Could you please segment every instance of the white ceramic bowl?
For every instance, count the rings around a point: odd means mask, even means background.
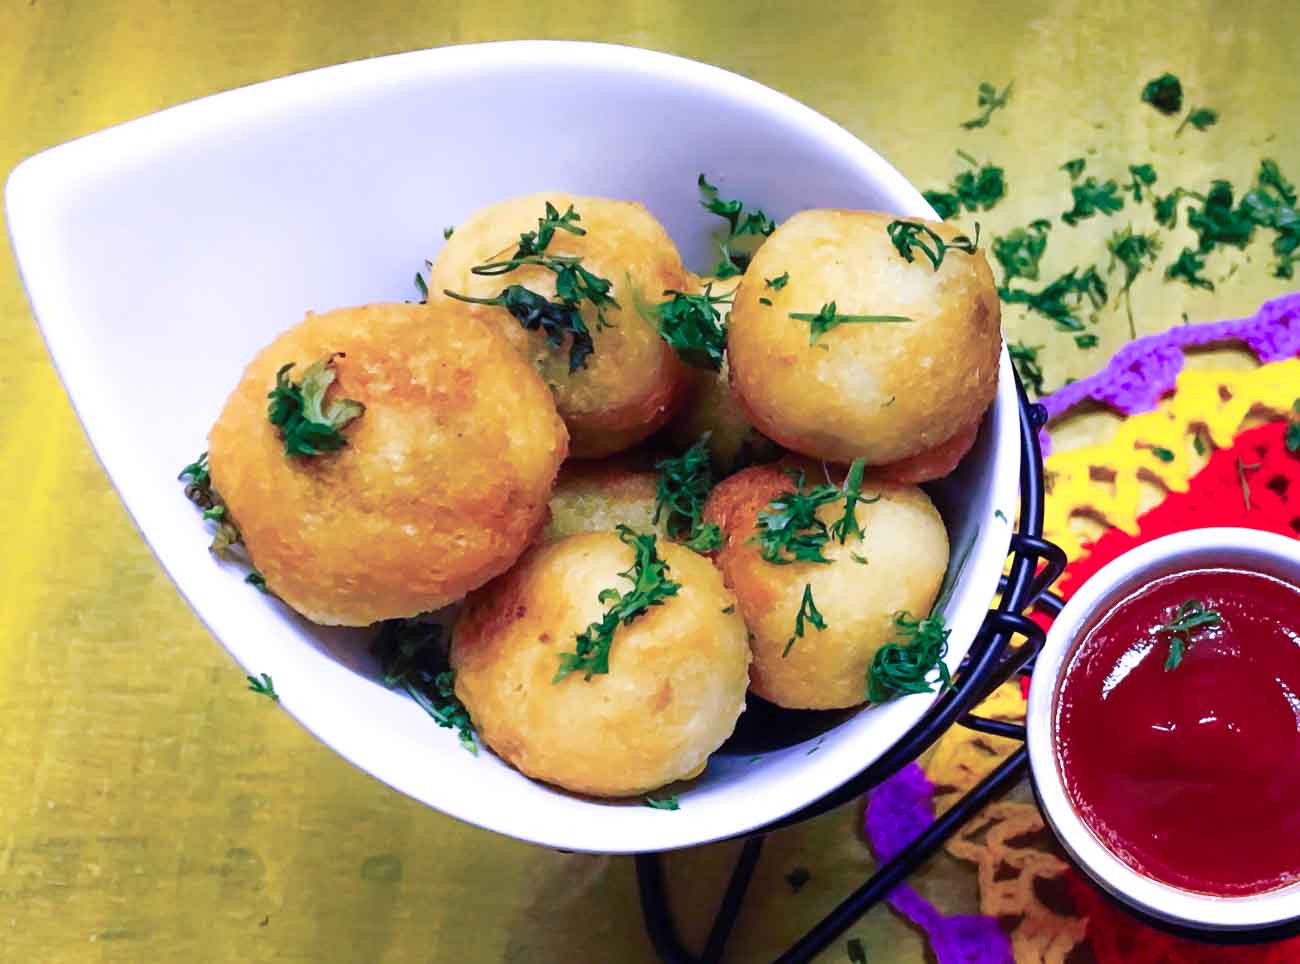
[[[1267,574],[1300,586],[1300,541],[1256,530],[1226,527],[1192,530],[1159,538],[1127,552],[1101,569],[1072,597],[1054,621],[1034,668],[1027,709],[1028,750],[1034,783],[1043,812],[1064,847],[1097,884],[1141,912],[1180,926],[1217,931],[1237,931],[1263,928],[1300,918],[1300,883],[1262,894],[1242,897],[1216,897],[1187,891],[1145,876],[1118,859],[1087,826],[1072,807],[1059,767],[1054,729],[1061,678],[1075,650],[1094,624],[1121,601],[1153,580],[1178,572],[1207,567],[1235,568]]]
[[[175,474],[205,447],[206,432],[249,358],[307,310],[415,297],[411,277],[440,244],[442,228],[505,196],[550,189],[641,200],[659,217],[695,267],[711,265],[717,220],[699,207],[695,177],[704,171],[729,195],[757,203],[778,219],[814,205],[932,213],[899,173],[842,128],[779,93],[722,70],[653,52],[596,44],[517,42],[422,51],[329,68],[209,97],[54,148],[19,165],[6,186],[7,214],[21,273],[51,354],[93,445],[144,536],[197,613],[248,672],[272,674],[286,710],[337,752],[394,788],[460,819],[516,837],[574,851],[629,852],[676,848],[742,833],[782,817],[830,791],[877,758],[922,715],[933,697],[915,696],[858,714],[823,735],[760,754],[721,753],[687,791],[677,812],[585,801],[528,780],[487,753],[472,758],[407,699],[380,686],[356,633],[312,627],[242,583],[242,573],[210,557],[204,525],[182,495]],[[950,666],[966,653],[994,593],[1018,497],[1018,423],[1009,364],[1003,357],[998,398],[975,447],[953,478],[934,490],[956,547],[976,538],[950,608]]]

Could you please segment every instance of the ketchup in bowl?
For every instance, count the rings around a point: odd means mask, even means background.
[[[1053,729],[1062,780],[1074,809],[1097,838],[1122,861],[1144,875],[1185,890],[1219,896],[1251,895],[1300,881],[1300,589],[1272,577],[1237,569],[1198,569],[1161,578],[1117,604],[1094,624],[1073,654],[1061,680]]]

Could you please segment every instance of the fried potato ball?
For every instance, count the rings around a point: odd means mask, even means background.
[[[512,199],[484,208],[457,228],[432,265],[428,287],[432,302],[447,302],[446,290],[478,298],[495,298],[509,285],[521,285],[550,299],[556,294],[556,274],[546,267],[528,264],[502,275],[482,276],[471,273],[474,266],[510,258],[523,232],[536,231],[548,201],[562,214],[571,206],[582,219],[576,225],[587,232],[580,236],[557,229],[545,252],[549,255],[581,256],[583,268],[612,282],[611,294],[621,307],[605,309],[609,325],[601,328],[593,305],[582,301],[582,317],[595,345],[584,366],[570,372],[571,336],[565,335],[561,347],[550,345],[544,331],[528,331],[501,306],[471,305],[472,313],[499,328],[519,352],[535,366],[552,391],[570,433],[572,454],[580,458],[601,457],[624,449],[645,438],[666,423],[682,400],[688,374],[643,307],[662,300],[664,290],[683,290],[688,280],[676,247],[656,219],[639,203],[550,192]]]
[[[950,474],[974,444],[980,427],[978,422],[959,432],[950,439],[931,448],[899,461],[873,467],[872,474],[874,478],[901,483],[917,484],[942,478]]]
[[[505,760],[527,775],[577,792],[602,797],[633,796],[701,773],[709,757],[732,732],[744,705],[749,657],[745,626],[735,611],[735,599],[709,560],[673,543],[658,539],[657,549],[679,591],[616,629],[609,653],[609,672],[586,679],[580,670],[555,682],[561,654],[575,652],[576,636],[601,619],[611,604],[599,598],[605,590],[631,591],[633,585],[622,574],[634,566],[634,550],[613,532],[577,535],[530,550],[512,570],[470,596],[454,632],[450,661],[456,671],[456,693],[465,704],[483,741]]]
[[[812,210],[798,213],[782,224],[756,253],[737,292],[727,335],[732,387],[758,429],[785,448],[813,457],[846,464],[861,456],[872,466],[900,461],[952,440],[978,425],[995,394],[1000,350],[1000,305],[985,255],[949,249],[937,270],[919,250],[910,264],[896,249],[886,229],[896,216],[866,211]],[[836,315],[902,316],[912,320],[901,323],[841,322],[814,338],[810,321],[790,318],[791,313],[817,314],[832,304]],[[949,224],[924,222],[941,237],[951,241],[959,232]],[[779,289],[765,288],[765,280],[788,272],[789,282]]]
[[[755,428],[731,389],[726,360],[718,373],[704,371],[692,372],[693,387],[690,399],[668,429],[669,439],[678,447],[687,448],[707,433],[710,460],[716,472],[726,473],[741,465],[774,460],[781,455],[782,450]]]
[[[766,699],[786,708],[824,709],[852,707],[866,701],[867,672],[879,647],[896,639],[895,614],[903,610],[917,616],[928,614],[937,596],[948,564],[949,545],[944,522],[926,494],[919,488],[867,479],[861,484],[862,497],[878,501],[858,504],[854,512],[863,537],[850,534],[844,544],[832,537],[821,549],[829,564],[812,562],[772,563],[762,557],[762,544],[751,541],[760,531],[758,515],[769,511],[770,502],[796,487],[786,464],[752,467],[726,479],[715,488],[705,509],[705,520],[720,525],[726,540],[716,559],[727,585],[736,592],[741,612],[752,636],[751,690]],[[844,515],[844,498],[839,498],[817,509],[817,518],[829,527]],[[806,490],[826,481],[820,465],[796,463],[806,474]],[[804,603],[807,590],[826,628],[818,629]],[[801,609],[804,613],[802,636],[795,633]]]
[[[655,531],[664,536],[664,517],[655,525],[657,475],[651,471],[639,471],[621,464],[570,461],[561,469],[550,503],[550,517],[541,539],[547,542],[582,533],[613,532],[621,523],[641,532]]]
[[[454,306],[380,304],[313,314],[262,350],[249,365],[209,434],[211,478],[238,526],[253,563],[265,577],[267,588],[307,618],[321,624],[357,626],[437,609],[456,600],[511,566],[544,525],[550,489],[567,450],[567,434],[544,383],[493,328]],[[337,377],[326,398],[356,400],[365,406],[363,414],[344,427],[345,448],[309,457],[289,457],[277,428],[269,422],[267,396],[282,365],[295,364],[288,377],[299,380],[307,366],[331,356]]]

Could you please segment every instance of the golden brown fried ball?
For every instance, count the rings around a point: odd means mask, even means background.
[[[609,657],[609,672],[586,679],[580,670],[554,682],[562,653],[574,652],[577,635],[604,616],[609,604],[598,599],[604,589],[631,590],[631,583],[620,574],[634,565],[634,551],[614,533],[590,533],[534,548],[510,571],[469,597],[454,633],[451,654],[458,696],[465,704],[484,743],[526,775],[578,792],[603,797],[633,796],[700,773],[710,755],[729,737],[744,706],[749,657],[745,627],[735,610],[735,600],[709,560],[660,538],[657,549],[679,591],[615,631]]]
[[[570,372],[568,335],[560,348],[548,345],[545,333],[526,331],[503,307],[474,305],[469,310],[498,327],[521,354],[532,362],[555,394],[557,406],[570,431],[572,455],[581,458],[601,457],[628,448],[665,424],[681,401],[688,373],[662,337],[647,307],[662,300],[665,289],[683,290],[688,280],[677,249],[657,220],[641,204],[551,192],[511,199],[483,209],[457,228],[431,267],[430,298],[436,302],[447,301],[444,289],[475,297],[494,298],[508,285],[519,284],[550,299],[555,296],[556,276],[549,268],[530,264],[499,276],[472,275],[474,266],[507,258],[515,252],[520,233],[535,230],[549,200],[561,214],[571,205],[581,217],[582,237],[557,229],[546,254],[581,257],[583,267],[613,283],[612,295],[622,307],[606,309],[609,327],[599,328],[595,309],[584,300],[581,313],[595,345],[583,368]]]
[[[613,532],[621,523],[641,532],[657,531],[659,535],[666,536],[663,526],[666,518],[655,524],[657,476],[655,472],[635,470],[624,464],[580,461],[567,462],[560,472],[550,503],[550,518],[541,538],[547,542],[582,533]]]
[[[769,511],[770,501],[795,488],[787,463],[749,468],[726,479],[712,491],[704,517],[722,528],[726,542],[716,557],[727,585],[734,590],[751,636],[751,690],[766,699],[786,708],[811,709],[847,708],[866,702],[866,674],[879,647],[896,639],[894,615],[903,610],[917,616],[929,614],[947,569],[949,546],[944,522],[925,493],[916,487],[864,479],[862,496],[879,500],[857,506],[855,515],[864,537],[849,536],[844,544],[833,538],[821,550],[830,563],[798,562],[779,564],[763,560],[759,543],[749,541],[759,533],[758,514]],[[821,631],[805,618],[804,633],[790,645],[807,586],[826,625]],[[843,516],[843,498],[819,508],[816,516],[829,526]],[[805,471],[808,488],[827,482],[819,464],[795,463]]]
[[[453,306],[380,304],[313,314],[262,350],[247,368],[211,431],[209,461],[213,484],[226,503],[268,588],[304,616],[323,625],[364,625],[383,619],[411,616],[445,606],[510,567],[541,529],[552,484],[567,447],[567,434],[544,383],[494,329]],[[298,381],[308,366],[335,353],[336,382],[328,389],[327,399],[355,399],[366,406],[363,414],[342,429],[347,445],[339,451],[292,459],[267,415],[267,395],[282,364],[295,363],[288,377]]]
[[[977,426],[995,395],[1000,347],[1000,306],[985,255],[949,250],[937,271],[919,250],[910,264],[895,248],[886,230],[894,215],[863,211],[812,210],[799,213],[782,224],[755,254],[737,293],[727,332],[732,388],[760,431],[788,449],[813,457],[847,464],[860,456],[872,465],[897,462],[947,442]],[[903,316],[908,323],[842,323],[810,343],[810,322],[790,318],[790,313],[817,313],[832,302],[837,314]],[[949,224],[925,222],[942,237],[951,241],[959,232]],[[765,286],[765,280],[788,272],[789,282],[778,290]]]

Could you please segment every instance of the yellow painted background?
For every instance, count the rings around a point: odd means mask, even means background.
[[[187,609],[134,530],[89,450],[41,344],[7,248],[0,263],[0,958],[4,962],[618,962],[653,960],[640,929],[630,860],[555,854],[465,827],[389,791],[335,757],[268,702],[245,691],[240,672]],[[955,147],[1005,166],[1011,195],[983,220],[986,235],[1069,207],[1063,160],[1086,153],[1096,174],[1120,176],[1129,162],[1153,161],[1165,187],[1223,176],[1244,184],[1264,155],[1300,176],[1298,40],[1300,3],[1280,2],[994,2],[958,4],[682,0],[432,3],[413,0],[247,2],[0,0],[0,174],[31,152],[208,93],[330,63],[426,46],[523,37],[595,39],[659,48],[734,69],[806,101],[872,144],[922,188],[942,186],[958,168]],[[839,899],[870,866],[853,806],[771,839],[729,959],[747,962],[769,957]],[[1133,290],[1139,331],[1246,313],[1284,288],[1268,274],[1264,241],[1247,252],[1212,255],[1213,295],[1146,277]],[[1042,346],[1049,387],[1091,371],[1128,338],[1123,312],[1103,312],[1100,350],[1082,353],[1044,323],[1009,313],[1009,334]],[[669,867],[687,933],[698,939],[733,846],[673,856]],[[1168,68],[1182,76],[1190,102],[1220,110],[1217,128],[1173,137],[1173,124],[1137,102],[1141,82]],[[1103,237],[1128,221],[1132,206],[1117,218],[1054,231],[1045,277],[1080,262],[1104,264]],[[922,960],[920,941],[883,909],[856,927],[873,962]],[[951,910],[974,910],[974,877],[942,857],[921,878],[922,890]],[[985,131],[963,132],[978,82],[1016,80],[1012,102]],[[782,878],[796,864],[811,869],[813,881],[794,896]],[[1106,420],[1092,417],[1065,430],[1075,440],[1104,433]],[[824,960],[846,960],[840,943]]]

